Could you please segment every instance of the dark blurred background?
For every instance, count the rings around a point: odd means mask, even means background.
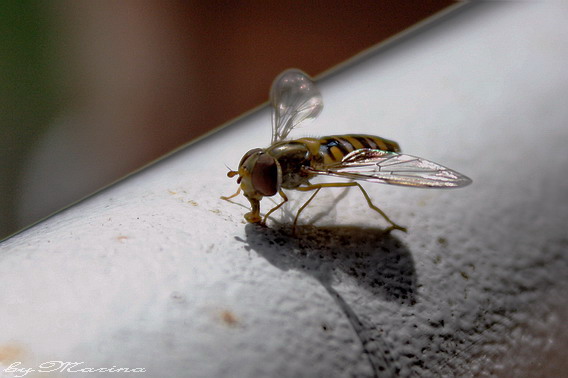
[[[0,239],[89,194],[141,166],[266,101],[270,84],[278,73],[289,67],[297,67],[314,76],[453,4],[447,0],[424,0],[419,2],[381,1],[346,2],[342,1],[310,2],[280,1],[171,1],[149,0],[94,1],[85,0],[31,1],[7,0],[0,5],[0,26],[1,30],[0,65]]]

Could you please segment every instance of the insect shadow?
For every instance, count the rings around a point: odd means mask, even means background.
[[[298,226],[294,235],[289,227],[277,228],[268,228],[249,223],[245,228],[247,245],[273,265],[282,270],[299,270],[317,279],[327,291],[345,315],[360,341],[371,368],[373,377],[397,377],[401,370],[390,345],[370,322],[360,318],[333,286],[337,277],[343,273],[353,278],[357,284],[373,295],[387,301],[393,301],[403,305],[414,305],[417,284],[414,263],[411,254],[400,241],[389,233],[379,229],[338,226],[319,227],[311,226]]]
[[[415,305],[417,282],[414,261],[408,249],[392,234],[376,228],[362,228],[354,226],[330,226],[322,227],[297,225],[295,234],[291,233],[290,227],[268,228],[249,223],[245,228],[247,245],[277,268],[284,270],[295,270],[303,272],[315,278],[328,288],[343,275],[349,276],[362,288],[383,300],[396,302],[402,305]]]

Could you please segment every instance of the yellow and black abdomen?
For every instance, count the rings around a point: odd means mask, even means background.
[[[319,139],[319,154],[323,159],[324,165],[327,165],[339,162],[348,154],[353,151],[366,148],[371,149],[376,149],[393,152],[400,152],[400,147],[396,142],[375,136],[354,134],[355,135],[338,135],[323,137]]]

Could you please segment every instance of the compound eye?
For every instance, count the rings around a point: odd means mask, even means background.
[[[263,150],[260,148],[256,148],[248,151],[242,158],[239,164],[239,168],[243,165],[250,156]]]
[[[277,193],[278,189],[278,167],[275,159],[271,156],[267,154],[260,155],[253,168],[251,178],[253,187],[256,191],[264,196],[271,196]]]

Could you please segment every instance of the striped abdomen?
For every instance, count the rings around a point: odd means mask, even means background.
[[[396,142],[375,136],[367,135],[336,135],[319,138],[320,145],[319,150],[319,154],[323,159],[323,163],[326,165],[335,163],[341,161],[346,155],[355,150],[366,148],[384,150],[382,151],[400,152],[400,147]]]

